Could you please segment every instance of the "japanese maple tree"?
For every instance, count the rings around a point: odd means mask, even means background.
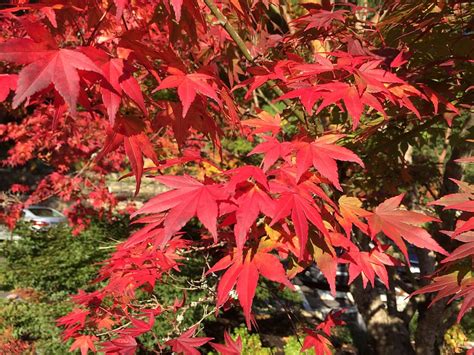
[[[0,101],[3,109],[0,140],[9,146],[3,165],[16,168],[40,159],[50,170],[34,185],[27,199],[17,198],[22,188],[15,185],[5,197],[4,219],[13,227],[23,207],[56,195],[69,204],[70,223],[78,230],[85,227],[90,214],[111,215],[117,208],[117,199],[106,187],[111,172],[134,181],[137,196],[144,178],[166,188],[131,213],[136,229],[103,265],[96,281],[105,285],[97,291],[72,296],[77,308],[57,321],[64,330],[64,341],[72,340],[71,351],[132,354],[140,350],[140,335],[153,332],[157,317],[178,315],[186,300],[169,303],[155,296],[153,289],[178,273],[190,253],[204,253],[213,257],[202,278],[212,310],[204,315],[221,315],[230,307],[241,308],[249,330],[259,325],[253,306],[257,286],[263,278],[293,290],[292,279],[315,262],[335,295],[338,264],[347,264],[355,300],[367,324],[372,352],[433,354],[439,342],[440,326],[432,337],[422,338],[429,325],[454,312],[458,321],[474,306],[473,259],[473,187],[462,181],[462,167],[472,163],[466,138],[473,123],[470,110],[472,67],[468,49],[455,43],[472,43],[472,23],[464,25],[473,6],[463,1],[388,1],[359,4],[327,1],[304,2],[224,0],[112,0],[43,0],[0,3]],[[221,345],[201,333],[203,321],[184,329],[177,320],[167,338],[157,339],[154,350],[196,355],[205,344],[226,355],[242,352],[242,341],[225,333]],[[446,147],[457,134],[439,180],[420,182],[418,190],[408,169],[417,137],[438,139],[432,128],[442,131]],[[302,328],[303,350],[314,348],[317,354],[331,354],[331,328],[342,323],[343,311],[329,313],[324,321]],[[395,285],[413,294],[404,314],[389,304],[388,309],[374,308],[378,284],[387,288],[387,299],[393,299]],[[390,335],[380,318],[407,327],[417,307],[419,322],[414,350],[409,338]],[[417,249],[423,276],[407,285],[397,276],[397,269],[410,267],[409,249]],[[230,147],[232,141],[245,141],[253,147],[243,154]],[[432,43],[446,40],[447,50],[438,50]],[[191,224],[199,230],[191,235],[187,227]],[[461,210],[457,215],[441,211]]]

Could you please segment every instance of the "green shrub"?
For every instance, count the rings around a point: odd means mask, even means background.
[[[5,242],[1,252],[5,260],[0,266],[0,272],[2,276],[0,287],[5,290],[17,288],[32,288],[56,297],[65,297],[69,294],[76,293],[78,289],[91,289],[90,281],[94,279],[99,268],[98,263],[106,258],[112,250],[113,245],[128,235],[127,219],[121,219],[111,223],[97,221],[93,222],[89,227],[77,236],[73,236],[70,228],[66,226],[58,226],[45,231],[33,231],[25,224],[19,226],[14,232],[23,238],[14,242]]]
[[[55,320],[66,313],[71,310],[71,303],[66,301],[51,303],[40,303],[15,300],[0,300],[0,334],[4,334],[7,330],[12,332],[13,337],[34,344],[35,351],[39,354],[66,354],[70,345],[62,343],[61,338],[61,330],[55,325]]]
[[[69,294],[75,294],[79,289],[90,290],[98,285],[91,285],[91,281],[97,276],[98,264],[108,257],[115,244],[129,235],[127,218],[120,218],[111,223],[96,220],[78,236],[73,236],[71,229],[66,226],[60,226],[39,232],[31,230],[28,225],[20,225],[14,232],[23,238],[14,242],[5,242],[1,251],[4,258],[0,263],[0,287],[5,290],[17,289],[18,295],[29,294],[33,296],[17,300],[0,300],[0,337],[7,335],[30,344],[35,354],[67,354],[70,344],[61,342],[61,329],[56,326],[56,319],[68,313],[74,307],[69,298]]]

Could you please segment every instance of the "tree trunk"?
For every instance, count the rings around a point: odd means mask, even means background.
[[[415,353],[410,341],[410,336],[408,326],[404,320],[397,316],[389,312],[385,304],[380,298],[380,296],[376,290],[370,288],[364,289],[360,279],[355,281],[351,290],[358,308],[365,321],[368,334],[370,338],[369,343],[365,352],[359,347],[360,354],[395,355],[414,355]]]

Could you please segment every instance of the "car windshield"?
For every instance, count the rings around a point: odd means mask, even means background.
[[[45,208],[34,208],[30,209],[30,211],[37,216],[44,217],[59,217],[60,215],[59,213],[51,209]]]

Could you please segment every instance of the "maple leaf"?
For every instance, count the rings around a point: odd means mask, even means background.
[[[462,211],[467,212],[474,212],[474,187],[464,182],[453,179],[449,179],[452,181],[457,185],[458,185],[461,191],[457,193],[451,194],[446,195],[435,201],[429,203],[428,205],[435,205],[444,206],[445,210],[449,209],[453,209]]]
[[[464,297],[463,301],[458,314],[457,321],[459,322],[464,315],[472,308],[474,308],[474,277],[471,276],[470,270],[456,270],[451,273],[434,277],[432,283],[412,293],[410,297],[420,294],[438,292],[431,302],[430,306],[441,299],[446,297],[451,296],[449,303],[458,298]]]
[[[79,95],[79,84],[80,78],[78,70],[85,70],[102,74],[101,69],[94,64],[92,60],[78,50],[62,49],[52,48],[28,39],[14,39],[0,44],[0,60],[12,61],[18,64],[29,64],[19,72],[17,87],[13,103],[14,108],[18,107],[25,99],[53,84],[57,91],[68,105],[73,115],[76,113],[76,106]]]
[[[196,327],[192,327],[182,334],[177,338],[170,340],[164,343],[172,347],[173,352],[180,353],[188,355],[199,355],[200,353],[196,348],[205,344],[214,338],[207,337],[193,337],[196,331]]]
[[[354,162],[363,167],[365,166],[358,156],[348,149],[334,144],[337,141],[343,137],[343,135],[336,135],[331,134],[320,137],[313,142],[297,142],[293,143],[293,147],[296,151],[297,179],[298,179],[312,166],[323,176],[327,178],[337,189],[342,191],[342,187],[340,185],[338,175],[338,170],[336,160]]]
[[[18,75],[14,74],[0,74],[0,103],[4,101],[8,96],[10,92],[15,90],[17,86]]]
[[[344,83],[334,82],[336,83],[326,84],[326,86],[320,85],[318,86],[318,90],[327,89],[330,93],[320,93],[323,100],[317,110],[316,115],[329,105],[337,102],[341,99],[343,101],[347,112],[352,118],[353,126],[353,130],[355,130],[359,124],[360,118],[364,109],[365,105],[371,106],[381,113],[386,114],[378,99],[366,90],[360,95],[358,88],[355,86]]]
[[[299,85],[304,87],[299,87],[293,90],[286,93],[278,98],[278,100],[283,100],[295,98],[298,98],[308,114],[312,116],[314,105],[318,100],[322,98],[324,92],[320,90],[317,86],[315,86],[308,84],[303,84],[299,83]]]
[[[236,197],[235,202],[237,206],[235,210],[236,222],[234,229],[237,247],[242,249],[245,243],[249,229],[254,223],[260,213],[261,212],[268,216],[272,216],[274,212],[274,202],[270,196],[263,189],[256,185],[252,185],[247,190]]]
[[[88,310],[84,310],[76,308],[75,308],[67,315],[60,318],[56,321],[58,325],[64,325],[68,326],[76,324],[80,325],[80,327],[84,327],[87,317],[90,313],[90,311]]]
[[[337,265],[337,260],[336,253],[333,247],[322,238],[313,235],[310,239],[310,245],[309,249],[318,267],[324,276],[327,280],[329,284],[331,293],[336,297],[336,287]]]
[[[404,255],[408,263],[409,261],[407,248],[403,240],[404,239],[409,243],[421,248],[432,250],[447,255],[447,252],[431,237],[427,231],[419,226],[424,223],[438,221],[436,218],[430,217],[420,213],[402,210],[398,208],[405,194],[401,194],[385,201],[377,207],[372,215],[366,217],[369,224],[371,237],[374,238],[378,232],[382,232],[395,243]]]
[[[315,354],[322,355],[332,355],[331,347],[332,345],[329,339],[325,336],[308,329],[305,329],[306,334],[307,334],[304,340],[302,348],[301,349],[301,353],[314,347]]]
[[[106,316],[98,321],[97,324],[97,329],[100,330],[102,329],[111,330],[113,326],[115,323],[114,319],[113,321],[109,316]]]
[[[385,253],[389,246],[378,246],[369,252],[361,252],[355,248],[351,248],[348,253],[343,255],[340,259],[349,261],[349,284],[353,282],[359,275],[362,275],[363,286],[366,287],[369,281],[374,288],[375,284],[375,276],[378,276],[384,285],[389,289],[389,280],[386,266],[391,266],[400,265],[399,261]]]
[[[332,311],[327,314],[324,321],[319,324],[316,328],[316,332],[310,329],[306,328],[305,331],[307,335],[304,340],[301,352],[314,348],[315,354],[319,354],[328,355],[332,354],[331,348],[332,346],[331,341],[327,338],[331,335],[331,331],[334,326],[344,325],[346,323],[339,318],[345,310],[336,311],[336,312]]]
[[[267,190],[269,189],[267,178],[264,172],[259,168],[255,166],[249,165],[244,166],[229,170],[225,172],[225,175],[230,175],[232,176],[228,183],[227,182],[226,189],[231,193],[235,193],[238,185],[245,183],[251,178],[258,183]]]
[[[206,274],[213,273],[227,268],[227,270],[220,279],[217,289],[217,307],[222,306],[228,298],[230,292],[235,285],[239,301],[242,307],[248,328],[250,329],[251,319],[251,310],[259,276],[260,274],[269,280],[280,283],[294,290],[294,286],[289,282],[284,269],[278,258],[262,249],[257,251],[254,255],[248,251],[243,261],[241,255],[237,255],[233,258],[229,255],[218,261]]]
[[[330,336],[331,335],[331,331],[333,327],[338,326],[345,325],[345,323],[341,318],[342,314],[346,311],[346,309],[342,309],[337,311],[332,310],[327,314],[323,322],[320,323],[315,329],[323,331],[326,335]]]
[[[110,122],[113,126],[115,119],[115,117],[120,105],[122,99],[121,95],[123,91],[134,101],[145,114],[147,113],[142,93],[139,85],[137,81],[133,76],[130,69],[124,63],[122,59],[115,58],[106,62],[101,68],[105,77],[113,90],[110,89],[108,85],[102,86],[101,90],[103,102],[106,107]]]
[[[455,261],[463,258],[470,257],[474,256],[474,236],[471,235],[471,236],[467,238],[468,241],[451,252],[449,256],[442,260],[442,263],[446,263]],[[470,219],[474,221],[474,217]]]
[[[128,335],[124,335],[101,344],[102,348],[101,350],[108,354],[132,355],[135,354],[136,349],[138,345],[134,337]]]
[[[265,142],[261,143],[254,148],[248,155],[251,155],[263,153],[264,154],[263,163],[263,171],[267,171],[279,158],[284,158],[288,156],[291,151],[291,147],[290,142],[284,142],[280,143],[276,138],[272,137],[264,137]]]
[[[82,335],[78,337],[77,337],[71,346],[69,350],[71,352],[77,349],[80,349],[81,353],[81,355],[87,355],[89,349],[93,351],[94,352],[96,352],[96,349],[94,345],[94,341],[98,340],[98,338],[94,336],[86,335]]]
[[[164,220],[164,236],[163,245],[167,242],[173,234],[180,230],[192,217],[196,216],[210,232],[213,237],[217,240],[217,235],[216,222],[218,214],[218,206],[217,201],[227,199],[228,195],[219,184],[204,184],[189,176],[159,176],[155,179],[173,189],[160,194],[150,200],[140,209],[131,216],[140,214],[168,212]]]
[[[216,349],[220,354],[225,355],[240,355],[242,351],[242,340],[240,336],[238,336],[235,342],[227,331],[224,332],[224,337],[225,345],[221,344],[213,343],[211,341],[210,345]]]
[[[206,74],[197,73],[187,74],[176,68],[169,68],[168,71],[172,74],[165,78],[155,90],[156,91],[171,88],[177,88],[178,95],[183,107],[183,117],[186,117],[190,106],[195,99],[197,93],[204,95],[212,99],[218,103],[220,102],[215,89],[206,82],[209,80],[214,80],[213,77]]]
[[[272,115],[265,111],[261,111],[256,119],[252,119],[241,121],[242,125],[249,126],[255,128],[252,133],[255,134],[270,132],[273,136],[279,133],[281,129],[281,119],[279,114]]]
[[[402,50],[403,51],[400,51],[398,55],[391,61],[390,66],[392,68],[397,68],[408,62],[407,58],[409,55],[410,54],[406,53]]]
[[[283,218],[290,216],[294,226],[297,237],[298,236],[300,247],[300,258],[303,256],[308,238],[309,221],[320,231],[324,234],[327,234],[327,230],[324,225],[319,209],[312,199],[309,199],[297,192],[292,192],[288,191],[281,194],[279,199],[275,203],[275,213],[270,226],[273,226],[277,222]]]
[[[304,31],[308,31],[313,28],[320,29],[328,30],[332,25],[332,21],[337,21],[345,23],[345,17],[348,12],[347,10],[343,10],[329,11],[320,9],[316,10],[312,9],[309,14],[301,17],[293,21],[296,23],[301,23],[306,24]]]
[[[155,318],[153,312],[148,312],[148,320],[146,321],[134,318],[130,318],[131,324],[132,322],[133,327],[129,328],[126,328],[120,331],[119,333],[123,335],[129,335],[135,337],[136,337],[151,330],[154,324],[155,320]]]
[[[144,163],[143,156],[147,157],[153,161],[155,165],[159,165],[159,161],[152,145],[146,134],[142,132],[144,128],[144,122],[132,116],[126,116],[128,118],[120,117],[115,121],[115,125],[113,129],[109,128],[105,142],[104,147],[96,157],[95,160],[98,161],[108,154],[116,149],[122,144],[124,145],[125,152],[130,162],[131,167],[136,179],[136,183],[135,196],[139,192]]]
[[[245,99],[248,100],[251,96],[254,91],[267,82],[271,80],[278,79],[284,79],[281,71],[277,70],[271,71],[266,68],[262,67],[252,67],[247,70],[252,74],[251,78],[244,81],[240,84],[234,87],[233,90],[235,90],[248,84],[250,84],[249,88],[245,96]]]
[[[13,62],[17,64],[29,64],[31,63],[49,56],[53,52],[57,50],[57,47],[51,47],[44,43],[33,41],[32,39],[18,38],[14,38],[0,44],[0,60],[5,61]]]
[[[183,3],[184,0],[170,0],[170,2],[173,8],[176,20],[179,24],[181,17],[181,11]]]
[[[336,218],[343,228],[347,236],[350,237],[353,225],[356,225],[363,233],[367,234],[368,230],[367,225],[361,221],[361,217],[363,218],[369,216],[371,213],[361,208],[362,202],[358,198],[354,197],[350,197],[343,195],[338,200],[339,205],[339,209],[340,215],[336,215]]]

